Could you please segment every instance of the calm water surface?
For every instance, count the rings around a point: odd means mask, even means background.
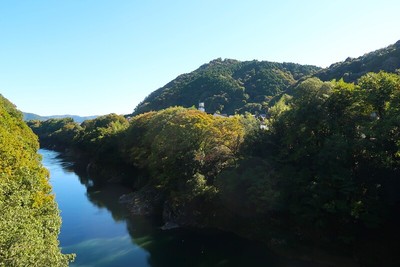
[[[75,267],[98,266],[110,266],[115,267],[122,266],[148,267],[190,266],[261,266],[278,267],[282,266],[293,267],[312,266],[308,263],[293,261],[279,257],[261,245],[238,237],[234,235],[215,231],[199,231],[184,229],[177,229],[163,232],[151,219],[138,216],[134,217],[129,215],[125,207],[118,203],[118,197],[125,193],[129,193],[129,189],[116,185],[107,185],[107,187],[95,186],[86,174],[76,174],[71,163],[60,158],[57,152],[41,149],[40,152],[43,156],[43,165],[51,171],[51,182],[61,214],[63,222],[59,239],[64,253],[77,253],[76,261],[70,265]]]

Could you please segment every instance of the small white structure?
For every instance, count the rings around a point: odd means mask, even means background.
[[[205,102],[199,102],[198,110],[204,112],[205,112],[204,103]]]

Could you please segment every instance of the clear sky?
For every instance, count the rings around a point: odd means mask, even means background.
[[[0,0],[0,93],[14,103],[20,110],[41,115],[71,114],[84,115],[99,115],[111,113],[126,114],[132,112],[135,106],[149,94],[183,73],[191,72],[201,65],[219,57],[243,60],[261,60],[310,64],[325,67],[349,57],[357,57],[374,50],[388,46],[400,39],[400,0],[371,1],[367,0],[245,0],[62,0]]]

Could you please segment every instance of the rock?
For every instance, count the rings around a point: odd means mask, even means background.
[[[127,194],[123,195],[119,198],[119,202],[127,205],[130,212],[134,215],[153,215],[160,200],[160,197],[157,192],[151,189],[145,189],[141,189],[141,190]]]
[[[164,202],[163,207],[162,217],[164,222],[166,222],[164,226],[169,225],[187,226],[196,227],[202,228],[203,226],[201,222],[200,223],[198,219],[201,214],[196,210],[194,206],[187,203],[174,203],[168,200]]]

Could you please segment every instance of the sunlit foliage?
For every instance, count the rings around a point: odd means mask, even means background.
[[[199,179],[204,179],[208,185],[212,185],[217,174],[224,168],[233,164],[237,158],[237,153],[246,131],[241,117],[237,116],[229,118],[216,117],[193,109],[187,109],[179,107],[175,107],[156,112],[145,113],[134,117],[124,139],[123,152],[128,162],[142,168],[148,169],[155,183],[177,189],[187,185],[187,181],[195,176]]]
[[[38,146],[37,138],[22,120],[22,114],[7,100],[0,95],[0,266],[67,266],[72,257],[61,253],[57,239],[61,223],[58,209],[53,197],[48,180],[49,176],[47,170],[40,165],[41,157],[37,154]]]
[[[247,112],[262,114],[265,113],[271,99],[284,91],[301,78],[308,75],[314,74],[319,68],[314,66],[302,65],[290,63],[279,63],[263,61],[247,61],[243,62],[229,59],[216,59],[190,73],[181,75],[163,87],[153,92],[141,103],[136,107],[134,113],[135,115],[146,112],[159,110],[174,106],[192,107],[200,102],[204,102],[206,111],[210,113],[218,112],[229,114],[243,114]]]

